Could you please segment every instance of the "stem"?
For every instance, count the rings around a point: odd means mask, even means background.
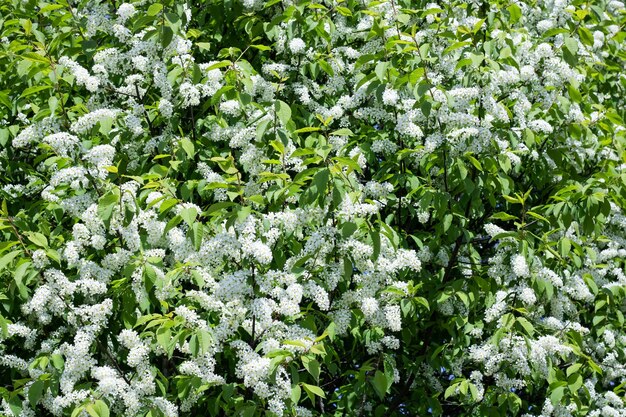
[[[9,217],[7,212],[7,216],[6,219],[10,225],[21,245],[24,249],[28,256],[31,256],[31,252],[26,246],[19,231],[13,222],[13,219],[10,215]]]
[[[155,130],[154,132],[153,126],[150,120],[149,115],[146,110],[145,108],[144,101],[145,95],[143,96],[140,95],[139,87],[137,83],[135,83],[135,87],[137,98],[140,102],[141,102],[144,115],[144,116],[149,127],[150,132],[153,137],[155,134]]]
[[[445,144],[442,148],[443,156],[444,177],[444,185],[446,193],[449,193],[449,188],[447,178],[448,178],[447,159]],[[450,204],[450,200],[448,200],[448,204]]]

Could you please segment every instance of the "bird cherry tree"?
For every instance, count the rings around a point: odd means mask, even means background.
[[[198,1],[0,0],[0,414],[7,416],[135,417],[246,416],[624,416],[626,388],[626,168],[626,8],[620,0],[543,0],[210,0]]]

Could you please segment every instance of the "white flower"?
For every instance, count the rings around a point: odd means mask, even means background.
[[[200,93],[196,86],[195,86],[189,82],[184,82],[180,87],[180,93],[182,100],[182,107],[185,108],[192,106],[196,106],[200,104]]]
[[[71,125],[70,130],[78,134],[87,132],[97,124],[97,123],[102,122],[108,119],[114,120],[120,112],[118,109],[112,109],[102,108],[89,113],[82,116],[75,122]]]
[[[389,329],[393,331],[402,331],[401,313],[399,305],[389,305],[385,306],[384,310]]]
[[[98,91],[100,80],[94,76],[90,76],[88,71],[80,65],[66,56],[62,56],[59,60],[60,64],[70,69],[75,78],[78,85],[84,85],[88,91],[93,92]]]
[[[34,251],[32,255],[33,263],[35,267],[41,269],[48,265],[49,261],[46,253],[43,249],[39,249],[35,251]]]
[[[172,116],[173,112],[173,106],[171,102],[169,100],[165,99],[161,99],[159,102],[158,109],[160,113],[164,118],[168,119]]]
[[[379,305],[377,300],[375,298],[371,297],[367,297],[362,300],[361,309],[365,316],[370,317],[374,315],[379,309]]]
[[[511,266],[514,274],[519,277],[529,277],[530,273],[528,265],[524,256],[520,254],[516,254],[511,259]]]
[[[531,288],[527,287],[523,289],[519,292],[519,297],[522,302],[527,305],[533,305],[536,301],[536,296],[534,292]]]
[[[399,249],[396,253],[396,257],[394,261],[394,267],[397,269],[409,268],[418,273],[421,269],[421,263],[417,256],[415,251],[403,249]]]
[[[131,17],[136,13],[135,7],[131,4],[127,3],[122,3],[118,8],[117,13],[119,17],[120,22],[123,23]]]
[[[226,114],[231,116],[235,116],[239,115],[241,111],[241,107],[239,101],[237,100],[227,100],[229,101],[222,102],[220,105],[220,111]]]
[[[293,54],[299,54],[301,53],[305,50],[306,46],[305,42],[300,38],[293,38],[289,43],[289,48]]]
[[[378,139],[373,142],[371,146],[372,151],[376,153],[383,154],[392,154],[396,152],[398,148],[397,144],[388,139]]]
[[[530,122],[529,121],[528,126],[529,128],[534,131],[543,133],[548,134],[553,132],[553,127],[547,122],[543,120],[534,120]]]
[[[383,103],[387,105],[396,105],[399,99],[399,95],[398,92],[394,89],[389,88],[387,87],[384,91],[382,97]]]
[[[43,138],[43,142],[48,144],[61,156],[67,157],[73,151],[75,151],[77,146],[79,142],[79,138],[66,132],[63,132],[50,135]]]
[[[84,159],[98,168],[103,168],[101,167],[112,165],[115,154],[115,149],[113,146],[106,144],[108,145],[98,145],[89,150],[83,157]]]

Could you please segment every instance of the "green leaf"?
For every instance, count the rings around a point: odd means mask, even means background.
[[[621,117],[614,109],[611,109],[606,112],[605,117],[617,125],[622,126],[624,125],[624,121]]]
[[[194,159],[195,153],[195,149],[194,145],[190,140],[186,138],[182,138],[180,141],[180,144],[183,149],[187,155],[189,159]]]
[[[534,327],[526,318],[522,317],[517,317],[516,322],[519,323],[529,336],[532,336],[534,333]]]
[[[160,213],[163,213],[175,206],[179,201],[175,198],[168,198],[160,203],[159,210]],[[156,205],[159,202],[155,202]]]
[[[44,387],[44,381],[37,380],[29,387],[28,394],[28,400],[31,407],[35,408],[42,396]]]
[[[280,140],[274,140],[270,142],[270,144],[279,154],[283,155],[285,152],[285,147],[282,141]]]
[[[565,237],[560,241],[561,251],[561,256],[565,258],[566,257],[568,256],[571,248],[571,240]]]
[[[292,385],[291,396],[291,400],[292,400],[294,404],[298,404],[299,401],[301,397],[301,389],[299,385],[294,385],[293,387]]]
[[[395,362],[391,355],[385,354],[384,357],[384,374],[386,378],[387,384],[386,392],[388,392],[392,385],[393,385],[395,372],[394,371],[396,367]]]
[[[568,33],[569,33],[569,30],[562,28],[552,28],[543,33],[543,38],[547,38],[555,36],[559,34]]]
[[[291,119],[292,111],[291,113],[291,108],[284,102],[278,99],[275,103],[275,111],[279,120],[280,120],[283,125],[287,125],[287,124]]]
[[[312,375],[316,382],[319,382],[320,369],[320,365],[318,361],[314,359],[312,359],[306,356],[302,356],[302,362],[306,370]]]
[[[421,67],[419,67],[411,72],[409,75],[409,80],[410,84],[415,85],[421,80],[425,73],[425,69]]]
[[[575,393],[582,387],[583,383],[583,379],[581,375],[577,373],[574,373],[568,377],[568,387],[570,391],[570,392]]]
[[[320,200],[320,207],[323,202],[323,198],[326,192],[326,189],[329,182],[330,174],[329,169],[325,168],[317,172],[313,179],[313,183],[316,189],[317,194]]]
[[[596,373],[599,375],[603,375],[603,372],[600,366],[597,365],[593,360],[589,359],[587,362],[588,366]]]
[[[385,82],[386,78],[386,74],[389,63],[384,61],[380,61],[376,66],[375,69],[375,73],[380,82]]]
[[[336,9],[338,13],[342,15],[347,17],[351,17],[353,15],[350,9],[346,7],[341,6],[337,6]]]
[[[457,49],[461,48],[465,46],[472,45],[472,42],[466,41],[460,41],[462,42],[457,42],[453,44],[446,48],[443,52],[444,55]]]
[[[166,327],[162,326],[157,330],[156,337],[157,343],[165,350],[167,351],[170,343],[171,341],[171,331],[169,327]]]
[[[375,391],[381,400],[383,400],[385,396],[387,391],[388,383],[387,378],[383,372],[376,370],[374,377],[370,381]]]
[[[469,53],[469,56],[472,62],[472,64],[474,67],[478,67],[483,61],[485,58],[485,56],[481,54],[479,54]]]
[[[577,54],[578,50],[578,43],[575,39],[568,36],[564,37],[564,45],[567,50],[574,56]]]
[[[212,70],[227,67],[233,65],[232,61],[228,60],[224,60],[222,61],[221,61],[211,65],[205,69],[205,72],[208,72]]]
[[[509,22],[512,26],[513,25],[518,22],[522,15],[521,8],[516,4],[512,4],[506,8],[510,15],[510,19]]]
[[[205,330],[200,329],[197,333],[197,337],[199,342],[201,353],[205,353],[209,352],[210,346],[211,346],[212,338],[211,334],[206,330]]]
[[[373,250],[372,259],[374,260],[378,259],[379,253],[380,255],[381,246],[380,233],[378,230],[374,230],[372,229],[369,233],[373,246]]]
[[[27,35],[31,35],[32,29],[32,21],[29,19],[23,19],[22,22],[22,27],[23,27],[26,34]]]
[[[153,267],[149,264],[146,263],[144,266],[145,280],[145,285],[146,289],[148,289],[152,288],[155,284],[157,280],[157,276],[156,272]]]
[[[258,141],[262,141],[264,136],[267,131],[268,128],[271,121],[270,119],[265,119],[258,124],[256,130],[256,140]]]
[[[98,213],[100,217],[106,224],[110,219],[112,215],[114,207],[119,201],[119,194],[116,192],[110,192],[99,198],[98,206]]]
[[[471,383],[469,385],[470,394],[471,394],[473,400],[476,401],[480,398],[478,390],[475,384]]]
[[[189,207],[181,210],[179,214],[186,223],[190,226],[195,222],[198,213],[196,209],[193,207]]]
[[[564,395],[566,387],[562,386],[561,386],[554,388],[550,394],[550,399],[553,405],[555,406],[560,405],[562,399]]]
[[[457,387],[459,386],[459,383],[454,383],[447,388],[444,393],[444,398],[446,399],[454,395],[455,395]]]
[[[469,58],[465,58],[458,61],[455,67],[455,70],[458,70],[473,63],[473,60]]]
[[[517,220],[517,217],[506,213],[504,212],[499,212],[494,214],[489,218],[493,219],[500,220],[504,221]]]
[[[577,103],[581,103],[583,99],[581,94],[578,89],[571,84],[568,84],[567,87],[568,93],[570,97],[573,101]]]
[[[353,136],[354,134],[350,129],[346,128],[341,128],[330,133],[331,136]]]
[[[97,413],[98,417],[109,417],[110,414],[108,405],[103,401],[101,400],[96,400],[93,406]]]
[[[25,89],[20,96],[21,97],[23,98],[39,92],[42,91],[47,90],[52,88],[52,86],[48,85],[36,85],[38,86],[33,86]]]
[[[326,351],[323,343],[317,343],[310,347],[310,352],[319,355],[323,356],[322,357],[326,355]]]
[[[36,245],[43,248],[47,248],[48,247],[48,243],[47,239],[42,233],[36,232],[27,232],[26,235],[28,239],[29,240]]]
[[[243,409],[243,413],[242,411],[241,417],[254,417],[256,412],[257,408],[255,405],[251,405],[244,408]]]
[[[224,202],[219,202],[212,205],[207,209],[206,214],[210,214],[216,212],[221,211],[226,208],[234,206],[237,206],[237,204],[232,202],[226,201],[222,201]]]
[[[98,123],[99,127],[99,131],[102,135],[107,136],[110,132],[112,128],[113,124],[113,120],[114,121],[112,117],[106,117],[101,119],[100,119]]]
[[[167,48],[171,42],[174,34],[172,28],[168,26],[164,25],[163,25],[161,29],[161,44],[163,48]]]
[[[568,377],[577,372],[582,366],[582,364],[580,363],[575,363],[567,368],[566,373],[566,374]]]
[[[147,15],[150,16],[154,16],[158,14],[163,8],[163,4],[161,3],[154,3],[148,7],[147,11]]]
[[[263,51],[267,51],[271,50],[271,47],[264,45],[260,44],[256,44],[254,45],[250,45],[251,48],[257,49]]]
[[[503,195],[503,198],[510,203],[515,204],[523,204],[523,201],[518,197],[512,197],[507,195]]]
[[[20,264],[13,272],[13,277],[19,292],[22,299],[28,299],[28,290],[24,282],[24,278],[32,264],[32,262],[25,262]]]
[[[469,381],[465,379],[466,380],[461,381],[459,388],[459,391],[462,396],[468,395],[467,394],[469,382]]]
[[[285,345],[296,346],[303,348],[306,348],[307,346],[303,341],[299,340],[283,340],[282,343],[283,344]]]
[[[294,133],[300,134],[298,133],[307,133],[312,132],[319,131],[322,129],[319,127],[306,127],[295,130]]]
[[[532,211],[527,211],[526,214],[536,219],[541,220],[547,223],[550,223],[550,221],[546,218]]]
[[[58,370],[62,370],[64,367],[64,360],[62,356],[58,354],[52,354],[50,357],[52,363],[54,367]]]
[[[473,25],[472,29],[472,33],[477,34],[479,31],[482,27],[486,19],[480,19]]]
[[[200,250],[201,245],[202,243],[204,227],[202,223],[198,222],[197,222],[193,224],[192,229],[192,241],[194,245],[194,247],[196,251]]]
[[[334,72],[331,65],[326,61],[322,59],[319,59],[317,62],[320,66],[324,72],[325,72],[332,77],[334,76]]]
[[[594,38],[592,33],[587,28],[583,26],[579,26],[578,29],[578,33],[582,42],[583,43],[589,46],[593,46],[594,44]]]
[[[91,417],[100,417],[93,404],[87,404],[85,407],[85,409]]]
[[[44,56],[34,52],[26,52],[21,55],[21,57],[29,61],[41,63],[50,64],[50,63],[49,59]]]
[[[13,107],[13,103],[11,103],[11,99],[7,93],[4,93],[0,92],[0,103],[5,105],[6,107],[10,109]],[[7,129],[0,129],[0,137],[6,135],[7,139],[8,139],[9,130]],[[4,145],[5,145],[7,141],[0,138],[0,142]]]
[[[444,232],[448,231],[452,223],[453,217],[454,216],[450,213],[448,213],[444,215],[444,216],[442,224],[443,226],[443,232]]]
[[[85,411],[86,406],[79,406],[74,409],[71,414],[71,417],[78,417],[84,411]],[[18,413],[17,413],[16,416],[20,414]],[[93,406],[92,409],[93,411]],[[95,413],[95,410],[94,411]]]
[[[16,257],[24,251],[21,250],[16,250],[6,254],[1,258],[0,259],[0,271],[1,271],[9,265],[13,260]]]
[[[322,398],[326,398],[324,391],[318,386],[312,385],[305,383],[302,382],[301,385],[310,396],[314,395],[318,396]]]
[[[351,236],[358,228],[358,227],[355,223],[351,222],[345,222],[341,227],[342,233],[342,237],[345,239]]]
[[[363,169],[359,166],[358,162],[353,159],[346,157],[334,157],[332,161],[336,161],[338,166],[343,169],[343,168],[347,167],[348,168],[347,173],[354,171],[361,173]]]
[[[0,328],[1,334],[3,339],[6,339],[8,336],[8,324],[9,324],[5,318],[0,314]]]
[[[474,157],[472,155],[466,154],[467,159],[471,162],[471,163],[478,171],[483,172],[483,169],[481,163]]]

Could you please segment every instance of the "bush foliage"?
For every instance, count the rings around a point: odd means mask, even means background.
[[[626,129],[626,9],[621,1],[546,0],[430,1],[414,0],[214,0],[196,1],[0,0],[0,412],[7,416],[348,416],[625,416],[626,352],[626,215]]]

